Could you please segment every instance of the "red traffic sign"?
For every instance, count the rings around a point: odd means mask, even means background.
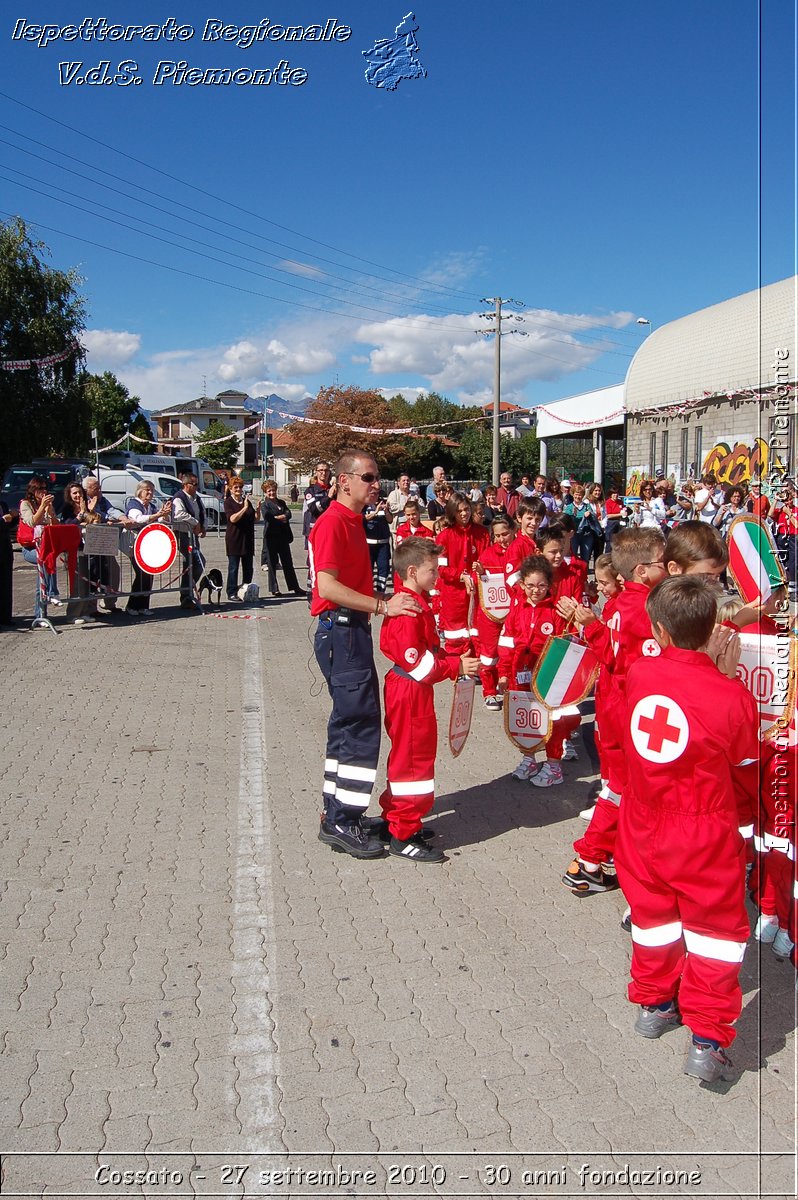
[[[152,523],[140,531],[135,540],[133,554],[136,563],[144,573],[155,576],[166,572],[173,564],[177,555],[177,541],[172,529],[162,523]]]

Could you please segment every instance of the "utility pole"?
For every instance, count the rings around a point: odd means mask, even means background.
[[[525,332],[515,329],[503,332],[501,325],[503,320],[523,321],[522,317],[515,313],[502,314],[502,306],[510,304],[525,308],[524,302],[508,298],[495,297],[491,298],[483,298],[483,303],[495,305],[493,313],[482,313],[478,315],[483,319],[494,320],[493,327],[474,331],[484,336],[495,335],[494,380],[492,464],[492,483],[498,488],[500,473],[500,414],[501,380],[501,337],[511,333],[523,336],[529,336]]]

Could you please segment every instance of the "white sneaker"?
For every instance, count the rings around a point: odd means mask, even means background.
[[[562,784],[564,781],[561,767],[558,763],[547,760],[541,767],[534,777],[530,777],[530,782],[537,787],[548,787]]]
[[[794,948],[794,944],[785,929],[778,929],[772,942],[772,949],[775,956],[781,959],[788,959]]]
[[[777,917],[773,915],[760,914],[757,920],[754,931],[753,936],[756,941],[765,944],[772,944],[779,929],[779,922]]]
[[[581,819],[587,822],[591,820],[596,808],[595,804],[582,810],[578,814]]]
[[[484,706],[491,710],[499,710],[503,708],[503,702],[501,698],[495,695],[491,696],[486,696],[484,699]]]
[[[523,781],[528,781],[542,769],[542,765],[537,763],[533,756],[524,756],[516,769],[512,772],[512,776],[517,779]]]
[[[571,761],[578,760],[578,753],[576,748],[570,740],[566,739],[563,751],[563,761]]]
[[[47,601],[48,605],[58,608],[63,606],[62,600],[58,597],[54,596],[50,596]]]

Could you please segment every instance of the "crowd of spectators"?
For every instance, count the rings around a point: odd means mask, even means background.
[[[726,541],[734,517],[751,512],[768,524],[785,562],[791,590],[795,590],[798,567],[798,503],[794,481],[787,477],[769,497],[758,481],[722,485],[711,472],[675,487],[664,476],[641,480],[636,495],[624,496],[615,484],[605,492],[601,483],[523,475],[517,483],[509,472],[502,472],[498,487],[471,482],[456,491],[442,466],[436,466],[429,484],[421,488],[408,473],[400,473],[393,488],[363,512],[376,592],[385,593],[390,575],[392,549],[409,501],[417,504],[435,532],[440,532],[451,499],[466,498],[472,507],[474,523],[489,528],[497,517],[517,519],[519,504],[530,499],[540,500],[546,512],[542,523],[564,517],[573,520],[573,552],[591,568],[602,553],[610,552],[614,533],[625,527],[656,528],[666,532],[693,518],[712,525]],[[195,477],[183,476],[181,490],[165,504],[154,504],[152,484],[141,485],[120,511],[103,495],[100,481],[90,475],[80,483],[67,484],[60,518],[45,479],[34,476],[20,505],[17,537],[24,561],[38,566],[37,541],[43,527],[55,523],[119,525],[135,534],[148,522],[171,519],[177,522],[182,565],[180,604],[185,609],[196,609],[195,587],[206,569],[199,541],[205,534],[205,516]],[[230,604],[254,596],[255,527],[262,525],[260,562],[271,596],[281,595],[277,571],[282,571],[287,594],[308,595],[299,582],[292,556],[291,508],[277,493],[276,480],[264,480],[261,499],[253,500],[241,477],[230,478],[225,499],[227,572],[226,593]],[[84,564],[96,613],[116,615],[120,578],[119,560],[108,556],[89,556]],[[303,500],[302,531],[306,550],[311,529],[336,495],[329,464],[320,462],[303,494],[293,485],[291,501]],[[0,504],[0,620],[11,623],[10,581],[13,558],[9,528],[16,514],[5,512]],[[132,560],[132,583],[126,613],[149,616],[152,579]],[[42,615],[43,606],[62,607],[56,571],[44,572],[34,600],[34,617]]]

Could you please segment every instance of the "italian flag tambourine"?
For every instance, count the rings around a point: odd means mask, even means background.
[[[548,708],[553,710],[578,704],[588,696],[595,683],[600,664],[594,652],[584,643],[566,636],[551,636],[544,646],[532,677],[531,685],[534,695]]]
[[[759,605],[765,603],[776,589],[786,584],[786,575],[769,530],[760,520],[752,515],[746,514],[734,518],[730,525],[728,535],[729,565],[728,569],[745,604]]]

